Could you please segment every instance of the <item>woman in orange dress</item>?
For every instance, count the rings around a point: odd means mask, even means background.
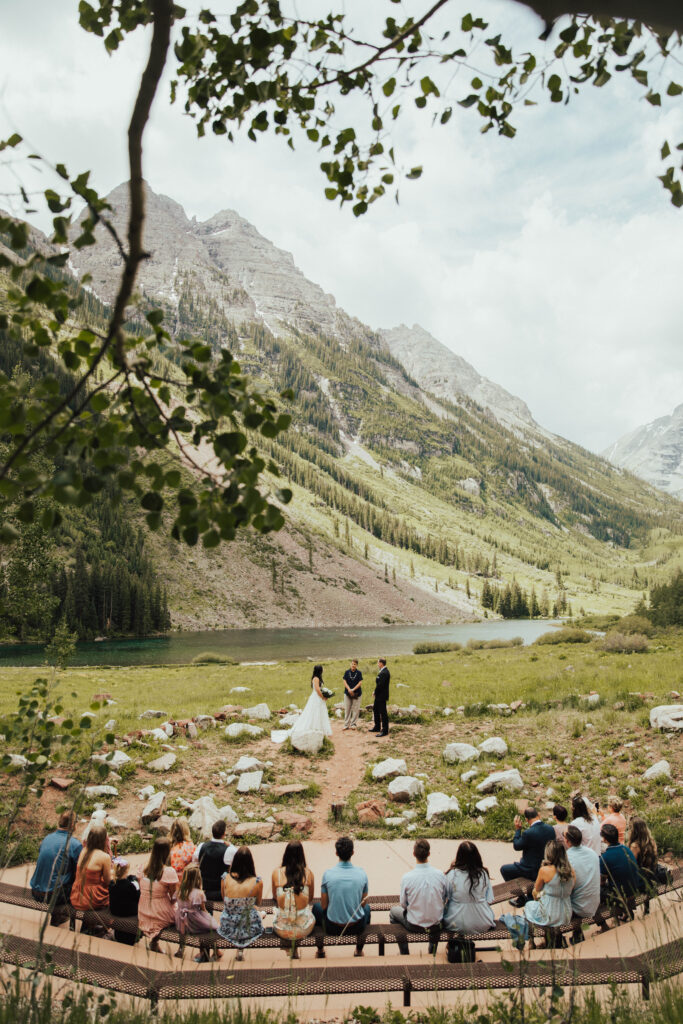
[[[86,911],[109,907],[109,884],[111,877],[111,858],[106,852],[107,835],[106,828],[99,826],[93,826],[89,830],[85,844],[79,858],[74,882],[71,893],[71,903],[77,909]]]
[[[191,863],[196,849],[195,845],[192,841],[188,821],[184,818],[174,819],[170,832],[171,852],[171,864],[180,879],[182,877],[185,867]]]
[[[177,873],[170,863],[171,844],[169,837],[160,837],[155,840],[149,861],[140,875],[140,898],[138,908],[138,926],[149,941],[150,951],[160,952],[158,941],[160,933],[165,927],[175,927],[175,911],[176,893],[179,881]]]

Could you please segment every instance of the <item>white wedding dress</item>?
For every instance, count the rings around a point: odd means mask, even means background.
[[[314,687],[310,696],[300,716],[292,728],[290,735],[290,740],[293,747],[298,750],[305,753],[316,753],[322,747],[325,737],[332,735],[332,730],[325,700],[318,696]]]

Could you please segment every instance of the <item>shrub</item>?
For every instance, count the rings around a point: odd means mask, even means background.
[[[566,627],[554,630],[543,634],[534,641],[535,644],[540,645],[572,643],[588,643],[593,639],[593,635],[585,630],[573,627]]]
[[[644,635],[635,633],[630,635],[625,635],[621,632],[613,631],[606,635],[600,646],[602,650],[613,653],[641,653],[645,652],[649,649],[648,638]]]
[[[506,649],[524,645],[521,636],[508,639],[494,638],[488,641],[473,639],[468,640],[467,647],[471,650],[494,649]]]
[[[654,627],[648,618],[642,615],[633,614],[621,618],[609,632],[617,632],[628,635],[639,634],[649,637],[653,636],[655,631]]]
[[[211,664],[220,664],[233,665],[237,663],[234,660],[226,656],[213,652],[204,652],[195,656],[192,660],[192,665]]]
[[[462,649],[462,645],[457,642],[428,642],[417,643],[413,648],[413,654],[420,655],[424,654],[448,652],[453,651],[458,651]]]

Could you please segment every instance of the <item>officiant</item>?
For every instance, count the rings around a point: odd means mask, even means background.
[[[390,673],[386,665],[386,658],[378,658],[378,673],[376,677],[373,708],[374,712],[374,727],[368,731],[376,733],[378,738],[389,734],[387,703],[389,696]]]

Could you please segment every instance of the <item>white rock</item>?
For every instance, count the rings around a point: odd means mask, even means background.
[[[165,743],[168,737],[166,731],[159,727],[156,727],[150,731],[149,737],[161,743]]]
[[[165,772],[170,770],[175,764],[177,759],[175,753],[167,753],[147,764],[147,769],[157,772]]]
[[[161,718],[167,718],[167,711],[153,710],[149,709],[140,715],[140,719]]]
[[[461,774],[460,778],[463,783],[469,783],[473,779],[477,777],[478,773],[477,769],[471,769]]]
[[[638,796],[637,790],[633,787],[629,786],[627,790],[627,796],[631,799],[632,799]]]
[[[116,787],[108,785],[94,785],[90,786],[86,786],[84,792],[86,797],[91,798],[105,796],[118,796],[118,790]]]
[[[239,818],[230,805],[224,805],[218,809],[219,819],[224,820],[229,824],[235,824],[239,823]]]
[[[205,796],[195,801],[191,806],[192,813],[189,818],[189,826],[198,831],[204,840],[210,838],[213,824],[218,820],[223,819],[231,823],[237,823],[238,817],[229,805],[219,809],[216,805],[212,796]]]
[[[151,784],[142,788],[138,793],[139,799],[146,801],[153,795],[155,791],[155,787]]]
[[[585,703],[592,706],[599,704],[601,699],[599,694],[595,693],[590,694],[581,696],[581,700]]]
[[[28,760],[25,756],[17,754],[9,754],[10,763],[12,767],[25,767],[29,764]]]
[[[174,735],[174,726],[168,721],[161,723],[160,728],[165,732],[167,737],[170,738]]]
[[[406,832],[411,832],[411,833],[416,831],[418,826],[414,823],[410,823],[410,824],[406,826]]]
[[[266,764],[257,758],[246,755],[242,755],[237,762],[230,770],[237,775],[247,772],[252,772],[256,770],[263,769]]]
[[[200,714],[195,717],[196,724],[200,729],[205,730],[217,727],[217,722],[212,715]]]
[[[391,780],[388,787],[388,792],[391,799],[400,802],[407,802],[416,797],[423,795],[424,791],[424,783],[420,780],[414,777],[408,776],[400,776]]]
[[[302,753],[313,754],[317,753],[323,746],[325,737],[322,732],[314,731],[304,731],[295,727],[291,731],[289,735],[290,740],[293,747]],[[271,739],[273,734],[271,732]]]
[[[92,755],[91,760],[101,763],[106,763],[112,769],[117,769],[131,762],[132,758],[123,751],[119,750],[115,750],[110,754],[98,754]]]
[[[248,735],[253,737],[257,737],[262,735],[264,731],[262,728],[248,723],[231,723],[225,728],[225,736],[231,739],[237,738],[243,735]]]
[[[297,721],[300,716],[298,712],[296,713],[292,712],[280,717],[279,724],[283,727],[290,727],[294,725]]]
[[[242,712],[245,718],[251,718],[266,721],[271,718],[271,712],[267,704],[268,703],[262,703],[246,709]]]
[[[406,823],[404,817],[391,817],[384,819],[384,824],[391,826],[400,826]]]
[[[231,688],[230,693],[242,693],[251,691],[249,687],[239,686]]]
[[[476,803],[475,808],[483,814],[494,807],[498,806],[498,801],[495,795],[486,797]]]
[[[678,731],[683,730],[683,704],[676,705],[664,705],[653,708],[650,712],[650,727],[668,731]]]
[[[643,775],[643,780],[648,781],[663,777],[670,778],[671,776],[671,770],[669,762],[663,759],[648,768]]]
[[[240,777],[237,786],[238,793],[245,793],[259,790],[261,786],[263,771],[245,771]]]
[[[454,742],[447,745],[443,752],[443,757],[446,762],[451,763],[464,762],[470,760],[478,759],[480,755],[480,751],[475,747],[470,744],[458,742]]]
[[[402,817],[407,820],[414,820],[417,816],[417,811],[412,809],[408,809],[401,812]]]
[[[443,814],[451,812],[460,813],[460,806],[456,797],[439,792],[428,793],[426,818],[428,825]]]
[[[142,824],[146,825],[158,819],[166,810],[166,795],[163,791],[159,791],[152,796],[147,802],[142,812],[141,817]]]
[[[105,723],[104,728],[104,732],[112,732],[116,725],[116,719],[110,719]]]
[[[480,752],[491,755],[502,757],[506,756],[508,752],[508,747],[505,741],[499,737],[492,737],[479,744],[479,748]]]
[[[272,730],[270,734],[270,738],[273,743],[280,744],[284,743],[291,735],[291,729],[282,729],[280,730]]]
[[[487,793],[499,788],[511,791],[519,791],[523,789],[524,784],[518,769],[509,769],[492,773],[480,783],[476,786],[477,792]]]
[[[442,714],[445,716],[450,716],[454,714],[454,710],[450,707],[446,707],[442,709]]]
[[[383,779],[407,774],[407,765],[405,759],[395,758],[388,758],[375,765],[372,770],[372,777],[379,780]]]

